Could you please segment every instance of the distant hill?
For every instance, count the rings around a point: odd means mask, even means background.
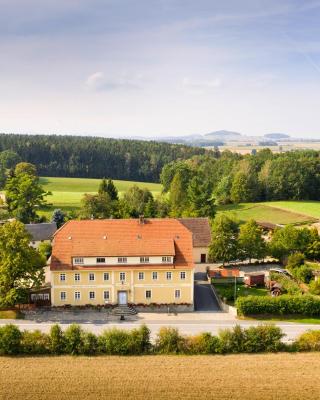
[[[227,140],[238,139],[242,136],[241,133],[231,131],[223,130],[218,130],[220,131],[216,131],[209,133],[205,134],[206,139],[210,138],[219,139],[223,139]]]
[[[268,133],[270,134],[265,134],[264,137],[277,140],[282,139],[290,139],[290,136],[286,134],[280,133]]]

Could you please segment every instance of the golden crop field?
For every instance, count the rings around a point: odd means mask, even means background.
[[[320,368],[320,353],[298,354],[281,354],[209,356],[182,356],[100,357],[74,357],[70,356],[52,357],[22,357],[16,358],[0,357],[0,399],[60,399],[167,399],[226,399],[230,400],[279,399],[310,399],[314,400],[319,398],[320,388],[319,374]]]

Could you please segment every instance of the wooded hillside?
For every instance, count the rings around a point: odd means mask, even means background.
[[[144,141],[90,137],[45,135],[32,135],[0,134],[0,152],[9,149],[14,151],[25,161],[36,165],[38,174],[44,176],[77,177],[94,178],[111,177],[115,179],[157,182],[163,166],[171,161],[181,159],[187,159],[195,155],[206,154],[207,150],[181,145]]]

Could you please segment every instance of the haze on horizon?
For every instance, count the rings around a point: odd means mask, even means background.
[[[0,0],[1,11],[0,16],[0,132],[76,134],[115,136],[172,136],[211,132],[217,130],[226,129],[250,135],[261,135],[271,132],[282,132],[298,137],[320,138],[319,104],[320,98],[320,0],[247,0],[241,1],[183,0]]]

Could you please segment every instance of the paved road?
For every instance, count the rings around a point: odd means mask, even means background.
[[[207,275],[205,270],[202,265],[197,267],[194,276],[195,283],[194,288],[194,303],[196,311],[209,311],[214,312],[221,311],[219,304],[215,296],[207,279]]]
[[[221,311],[217,300],[211,288],[210,284],[199,281],[195,281],[194,292],[194,300],[195,310],[198,311],[209,311],[214,312]]]
[[[199,316],[199,320],[168,321],[168,319],[150,320],[126,322],[126,321],[117,323],[113,322],[105,323],[105,321],[98,321],[85,324],[86,323],[80,324],[84,329],[92,332],[98,334],[104,330],[113,327],[125,329],[131,329],[137,327],[143,323],[147,324],[151,331],[151,337],[154,338],[160,327],[165,326],[177,327],[182,334],[195,334],[203,332],[210,332],[216,335],[221,329],[230,328],[238,324],[245,328],[246,327],[260,325],[263,322],[255,321],[243,321],[217,320],[213,321],[207,320],[201,320],[201,316]],[[280,327],[286,335],[285,341],[289,341],[293,340],[302,333],[311,329],[319,329],[320,325],[290,323],[284,322],[280,322],[275,324]],[[21,320],[0,320],[0,327],[8,323],[12,323],[18,326],[23,330],[33,330],[38,329],[44,332],[49,332],[50,328],[54,323],[52,322],[42,322],[38,323],[33,321]],[[69,326],[71,322],[65,322],[60,324],[64,330]]]

